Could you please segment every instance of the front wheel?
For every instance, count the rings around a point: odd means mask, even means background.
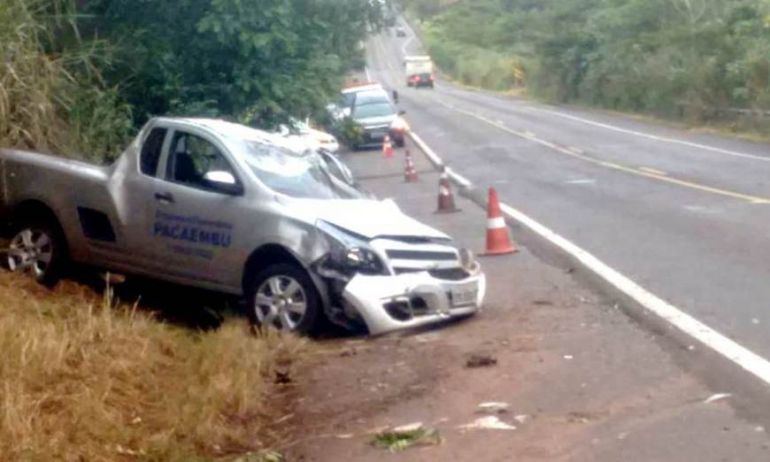
[[[270,266],[261,271],[253,278],[249,293],[249,314],[252,322],[261,327],[272,328],[283,331],[292,331],[302,333],[313,333],[320,323],[321,301],[317,291],[312,281],[304,269],[294,264],[279,263]]]
[[[62,276],[64,264],[66,257],[66,247],[61,233],[56,225],[47,220],[24,220],[18,225],[9,245],[5,262],[8,269],[13,272],[30,274],[40,283],[49,287],[55,285]]]

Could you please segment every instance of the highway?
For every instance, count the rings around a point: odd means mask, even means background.
[[[438,78],[435,90],[406,88],[402,64],[404,54],[422,53],[419,41],[409,26],[407,39],[385,33],[372,37],[367,45],[370,77],[399,92],[401,104],[414,131],[454,169],[479,187],[496,186],[502,201],[521,211],[587,251],[649,291],[767,360],[770,354],[770,146],[670,126],[640,118],[595,110],[558,107],[473,89],[467,89]]]

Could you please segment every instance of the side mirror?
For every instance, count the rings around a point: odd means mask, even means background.
[[[212,190],[226,194],[233,195],[242,195],[244,191],[242,185],[238,183],[235,177],[230,172],[224,171],[209,171],[204,175],[204,179],[211,188]]]

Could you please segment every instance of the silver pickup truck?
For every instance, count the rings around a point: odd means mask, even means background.
[[[42,283],[53,284],[70,261],[128,274],[135,274],[246,297],[250,317],[257,324],[308,333],[318,327],[323,318],[345,326],[365,326],[372,335],[476,313],[485,294],[485,278],[471,252],[456,249],[446,235],[403,214],[393,202],[368,199],[334,174],[316,153],[297,154],[274,135],[237,124],[207,119],[153,118],[112,166],[105,167],[29,152],[0,149],[0,216],[10,243],[4,260],[10,270],[30,272]]]

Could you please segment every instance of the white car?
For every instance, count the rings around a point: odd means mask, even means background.
[[[317,150],[322,149],[332,153],[337,153],[339,150],[339,143],[335,136],[328,133],[311,127],[307,121],[292,120],[289,125],[280,125],[278,133],[289,141],[300,145],[307,149]]]

